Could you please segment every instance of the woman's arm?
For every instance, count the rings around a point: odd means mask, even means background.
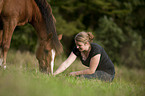
[[[62,72],[70,66],[75,60],[77,56],[72,52],[71,53],[68,58],[64,61],[54,73],[53,75],[56,75]]]
[[[75,76],[76,75],[87,74],[91,74],[95,73],[96,69],[98,66],[100,59],[101,54],[97,54],[99,55],[95,55],[95,56],[91,58],[90,63],[90,64],[89,68],[81,71],[71,72],[70,75]]]

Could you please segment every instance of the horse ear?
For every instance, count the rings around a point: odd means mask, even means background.
[[[58,40],[61,40],[62,38],[62,34],[58,35]]]
[[[50,41],[48,40],[52,39],[52,33],[49,33],[47,37],[47,41]]]

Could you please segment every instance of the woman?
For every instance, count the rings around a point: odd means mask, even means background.
[[[99,45],[95,43],[91,43],[94,37],[91,32],[79,32],[75,37],[75,41],[76,45],[69,56],[60,66],[53,75],[56,75],[62,72],[67,68],[74,62],[77,57],[79,57],[82,63],[83,64],[88,67],[87,69],[79,71],[73,72],[70,73],[70,75],[74,76],[78,75],[82,77],[89,78],[97,78],[104,81],[112,81],[114,79],[115,71],[114,66],[112,62],[108,56],[103,48]]]

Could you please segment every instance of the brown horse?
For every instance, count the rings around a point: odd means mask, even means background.
[[[50,72],[50,63],[53,64],[53,62],[55,55],[55,51],[57,55],[58,54],[62,52],[62,46],[57,36],[56,29],[54,21],[54,16],[53,18],[52,10],[50,6],[47,2],[46,0],[0,0],[0,47],[2,47],[0,58],[0,64],[5,67],[6,67],[6,61],[7,53],[10,47],[10,44],[13,32],[16,26],[25,25],[23,24],[30,23],[34,27],[37,33],[39,41],[39,46],[36,53],[36,58],[38,59],[39,63],[39,67],[40,71],[48,73]],[[53,53],[53,57],[52,55]]]

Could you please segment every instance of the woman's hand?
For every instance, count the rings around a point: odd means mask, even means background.
[[[53,72],[52,76],[56,76],[58,74],[54,73]]]
[[[76,76],[76,72],[72,72],[68,74],[71,76]]]

